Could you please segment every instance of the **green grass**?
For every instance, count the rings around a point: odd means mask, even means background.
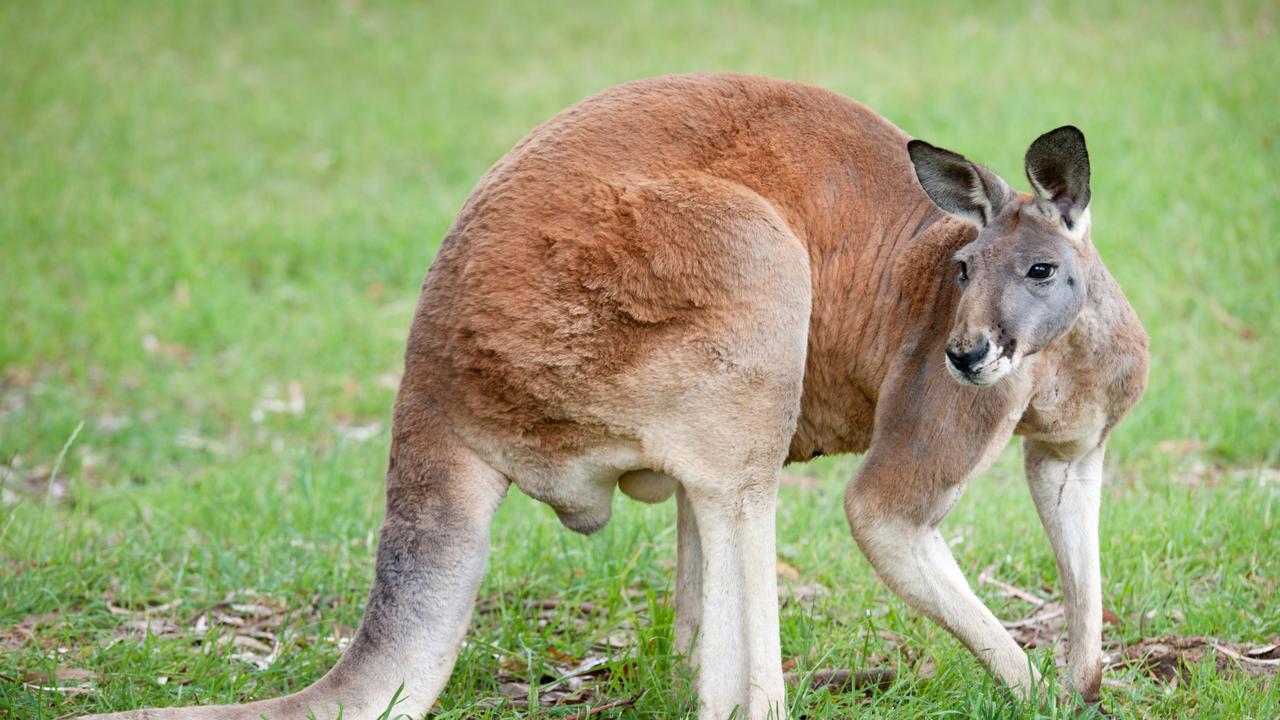
[[[1037,133],[1070,121],[1086,130],[1094,162],[1094,239],[1151,333],[1153,361],[1148,396],[1113,438],[1102,524],[1106,604],[1121,620],[1109,633],[1126,642],[1168,632],[1256,642],[1280,636],[1280,479],[1280,127],[1275,4],[1001,3],[864,7],[848,3],[422,3],[391,7],[349,0],[336,3],[14,2],[0,6],[0,463],[6,465],[0,509],[0,717],[55,718],[93,710],[269,697],[315,680],[341,653],[330,633],[356,625],[371,573],[394,380],[417,290],[437,244],[474,180],[531,127],[578,98],[627,79],[670,72],[740,69],[820,84],[864,101],[911,133],[981,160],[1022,186],[1021,155]],[[562,530],[550,510],[514,493],[500,510],[483,597],[496,609],[478,616],[436,718],[512,716],[493,704],[499,669],[536,681],[561,654],[582,658],[600,638],[621,633],[601,696],[640,700],[602,717],[673,717],[693,708],[687,686],[674,682],[670,642],[674,508],[619,501],[612,525],[589,539]],[[1014,717],[1034,710],[1014,705],[954,640],[892,598],[851,543],[838,499],[857,460],[842,457],[799,469],[817,484],[783,488],[779,555],[827,596],[783,608],[783,649],[799,670],[902,663],[896,683],[872,694],[791,693],[792,712],[809,717]],[[997,562],[1001,579],[1048,594],[1055,582],[1054,566],[1011,452],[972,487],[943,526],[970,578]],[[1278,683],[1218,672],[1209,664],[1172,688],[1133,670],[1111,670],[1104,700],[1117,717],[1279,717]],[[182,601],[160,616],[183,624],[232,595],[292,609],[279,658],[263,670],[185,637],[131,632],[111,608]],[[37,691],[19,681],[63,667],[95,671],[94,693]],[[585,620],[569,609],[531,614],[519,603],[553,597],[603,609]],[[253,412],[265,396],[286,397],[293,382],[306,400],[300,413]],[[986,584],[976,590],[1006,619],[1028,611]],[[9,629],[27,617],[60,612],[26,636]],[[874,634],[879,629],[905,636],[910,658]],[[379,424],[365,441],[342,429]],[[55,484],[40,480],[62,459]],[[1035,711],[1066,718],[1069,707]]]

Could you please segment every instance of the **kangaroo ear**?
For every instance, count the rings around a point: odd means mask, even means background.
[[[1067,125],[1043,134],[1032,143],[1027,152],[1025,160],[1026,175],[1037,196],[1037,204],[1047,213],[1060,215],[1069,229],[1072,229],[1090,203],[1090,163],[1083,133],[1076,127]]]
[[[1008,185],[994,173],[969,161],[961,155],[916,139],[909,142],[907,148],[920,184],[935,204],[947,213],[969,220],[981,228],[989,224],[1002,206],[1008,193]]]

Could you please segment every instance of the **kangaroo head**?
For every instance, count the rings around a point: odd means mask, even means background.
[[[1090,193],[1090,167],[1083,133],[1073,126],[1064,126],[1038,137],[1026,152],[1025,169],[1034,194],[1015,193],[1000,176],[960,155],[914,139],[907,146],[921,186],[940,209],[978,225],[978,236],[954,255],[956,275],[961,294],[945,349],[945,363],[951,375],[963,384],[992,385],[1070,328],[1085,302],[1089,277]]]

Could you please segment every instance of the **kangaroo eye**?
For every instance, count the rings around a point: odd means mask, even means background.
[[[1050,278],[1055,274],[1057,267],[1056,265],[1045,263],[1036,263],[1031,266],[1027,273],[1026,277],[1031,279],[1042,280]]]
[[[968,269],[967,264],[963,261],[957,261],[958,267],[958,280],[963,282],[968,280]]]

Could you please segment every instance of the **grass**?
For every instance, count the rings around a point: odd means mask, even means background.
[[[865,6],[860,3],[448,3],[378,5],[340,2],[0,3],[0,426],[0,717],[47,718],[144,705],[260,699],[308,684],[341,653],[329,634],[355,625],[371,575],[393,388],[415,295],[438,242],[475,179],[530,128],[567,104],[610,84],[659,73],[722,69],[765,73],[823,85],[864,101],[913,134],[976,157],[1021,186],[1021,154],[1037,133],[1070,121],[1086,130],[1094,160],[1095,242],[1151,332],[1153,363],[1148,396],[1113,438],[1102,522],[1106,605],[1121,621],[1108,632],[1127,643],[1167,632],[1257,642],[1280,636],[1280,482],[1280,177],[1276,12],[1274,4],[1019,3]],[[483,597],[496,609],[478,616],[435,718],[502,717],[518,711],[491,705],[501,670],[537,683],[561,655],[583,658],[599,638],[622,633],[601,696],[640,699],[603,717],[681,717],[694,707],[686,686],[673,680],[670,633],[674,508],[619,501],[613,524],[589,539],[562,530],[550,510],[514,493],[500,510]],[[809,717],[1069,717],[1069,707],[1018,707],[954,640],[892,598],[851,543],[838,500],[857,459],[837,458],[792,470],[814,480],[782,489],[779,556],[826,596],[783,608],[783,650],[800,671],[902,662],[892,686],[869,694],[791,693],[792,713]],[[943,526],[971,580],[994,563],[1002,580],[1048,594],[1057,577],[1012,451],[972,487]],[[1103,698],[1116,717],[1280,717],[1278,683],[1217,671],[1210,662],[1169,687],[1136,670],[1111,670]],[[232,596],[289,609],[280,657],[263,668],[230,657],[231,647],[129,628],[127,611],[179,600],[163,617],[186,620]],[[32,688],[61,667],[93,671],[95,692],[74,694]],[[1029,608],[984,584],[976,589],[1003,618],[1023,616]],[[903,635],[916,656],[900,655],[875,630]],[[530,614],[523,600],[564,599],[562,609]],[[603,610],[583,619],[571,607],[587,601]],[[57,612],[24,635],[12,627]]]

